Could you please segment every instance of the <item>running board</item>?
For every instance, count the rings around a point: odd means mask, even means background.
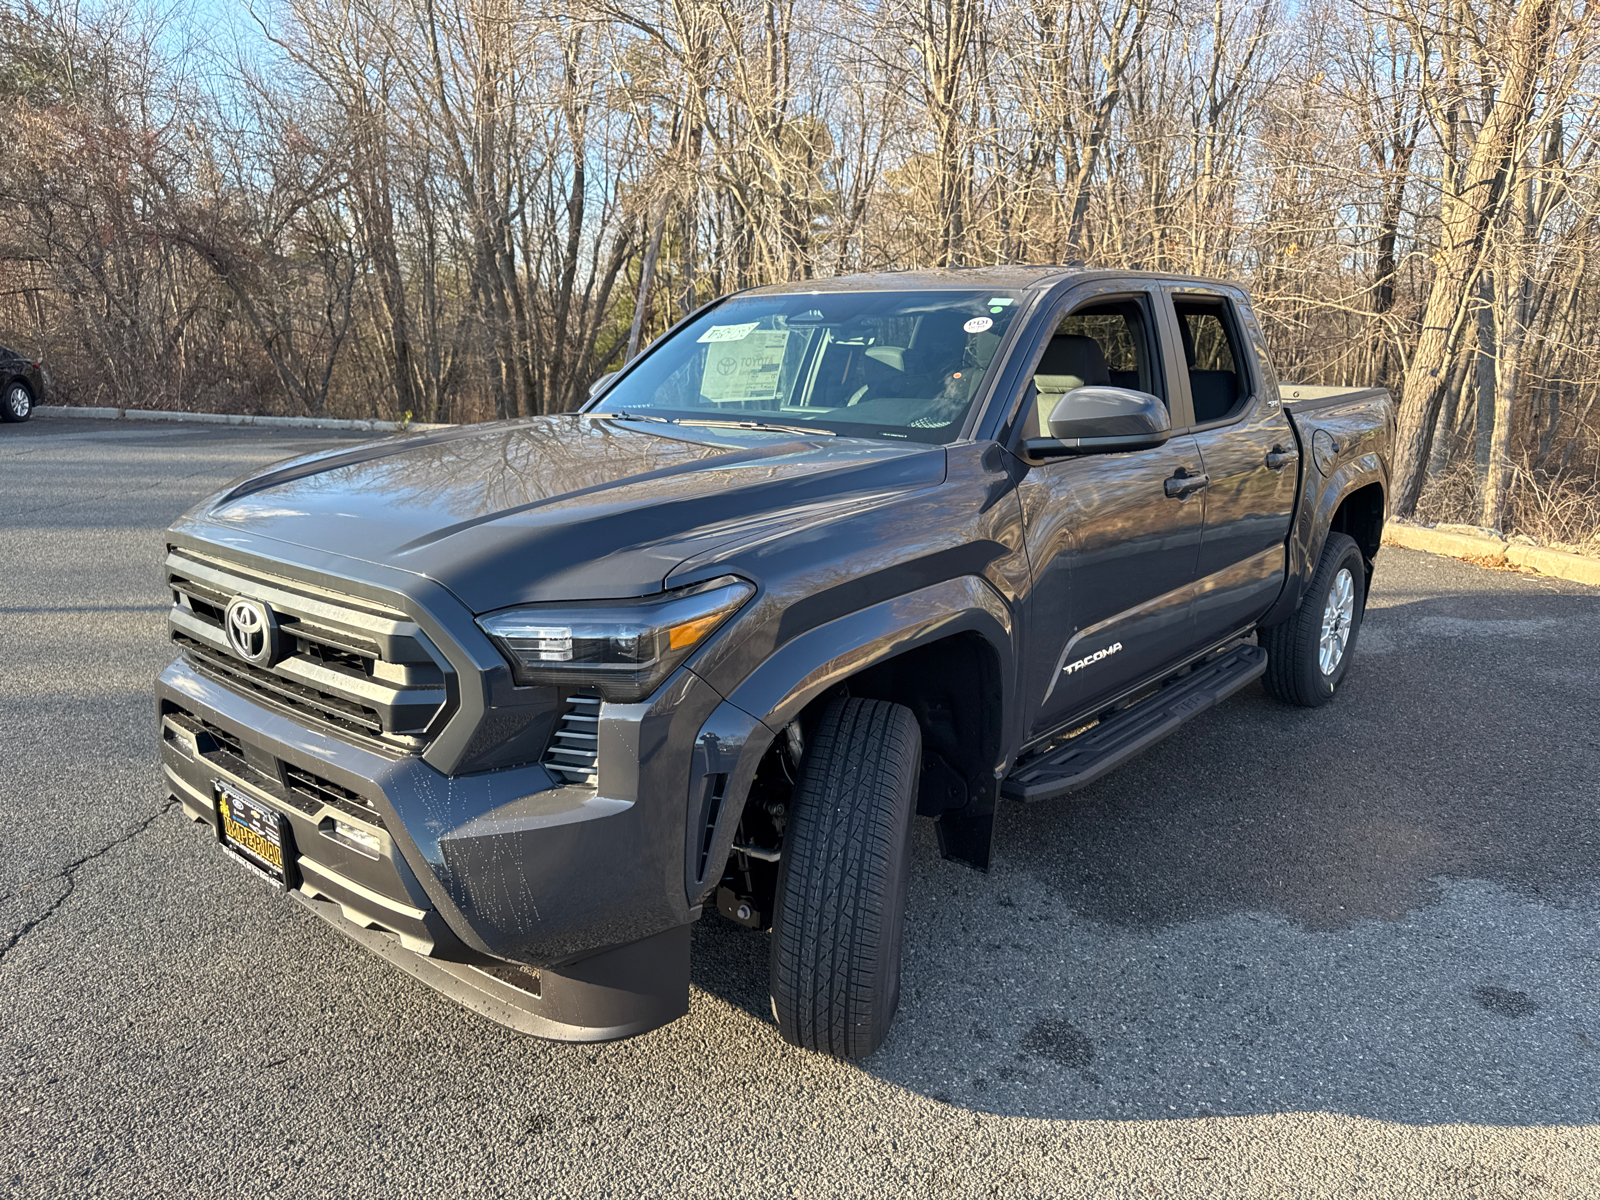
[[[1081,788],[1167,736],[1194,715],[1216,705],[1266,672],[1267,652],[1257,645],[1242,644],[1160,688],[1147,698],[1100,721],[1097,725],[1059,746],[1023,763],[1001,783],[1004,797],[1030,802],[1053,798]]]

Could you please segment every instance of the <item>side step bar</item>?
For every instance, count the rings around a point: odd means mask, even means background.
[[[1107,718],[1080,735],[1019,765],[1002,783],[1002,795],[1029,803],[1057,797],[1085,786],[1163,738],[1199,712],[1211,708],[1266,672],[1267,652],[1259,646],[1242,644],[1166,685],[1142,701]]]

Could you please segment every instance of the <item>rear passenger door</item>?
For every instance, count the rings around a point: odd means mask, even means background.
[[[1194,438],[1179,433],[1162,446],[1136,451],[1030,459],[1018,487],[1034,581],[1024,635],[1023,664],[1035,708],[1030,736],[1042,736],[1070,719],[1095,711],[1184,656],[1193,641],[1190,611],[1202,525],[1202,504],[1195,494],[1172,495],[1168,480],[1186,480],[1204,471]],[[1061,394],[1080,386],[1107,385],[1133,388],[1168,400],[1175,359],[1162,353],[1157,294],[1152,291],[1084,291],[1071,294],[1048,320],[1050,336],[1034,349],[1034,361],[1016,411],[1008,444],[1023,454],[1022,441],[1048,432],[1045,422]]]
[[[1203,494],[1204,516],[1194,608],[1196,645],[1208,645],[1250,627],[1275,601],[1285,578],[1287,539],[1298,487],[1298,445],[1281,401],[1261,336],[1240,296],[1233,289],[1181,286],[1165,288],[1167,317],[1183,351],[1184,367],[1178,385],[1208,482]]]

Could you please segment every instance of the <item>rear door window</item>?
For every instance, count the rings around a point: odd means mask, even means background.
[[[1239,347],[1236,323],[1226,301],[1219,298],[1197,298],[1178,296],[1173,299],[1182,340],[1196,425],[1232,418],[1242,411],[1251,393],[1251,385]]]

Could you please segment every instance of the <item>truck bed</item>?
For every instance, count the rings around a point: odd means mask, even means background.
[[[1280,393],[1286,409],[1293,414],[1304,413],[1343,403],[1388,396],[1387,388],[1372,388],[1294,384],[1280,384]]]

